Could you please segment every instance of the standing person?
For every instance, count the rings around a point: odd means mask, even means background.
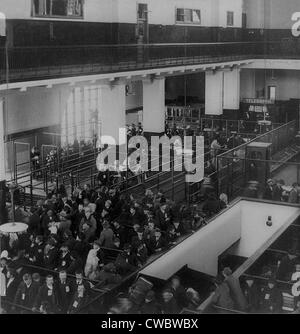
[[[276,279],[272,278],[268,280],[267,286],[263,287],[261,291],[261,296],[260,303],[261,311],[264,313],[278,313],[281,311],[282,305],[282,295],[278,288],[277,289],[277,284]]]
[[[275,187],[274,182],[272,179],[269,179],[268,178],[267,183],[264,194],[264,199],[269,200],[273,200],[274,196]]]
[[[92,213],[90,208],[89,206],[85,208],[85,214],[80,223],[79,228],[79,233],[83,233],[85,236],[85,241],[90,242],[95,236],[96,231],[97,227],[97,223],[95,219],[92,215]]]
[[[19,284],[20,283],[17,277],[17,273],[14,269],[10,268],[8,268],[6,276],[6,295],[3,297],[4,305],[2,305],[5,309],[8,314],[11,310],[11,306],[10,304],[6,305],[5,306],[5,301],[11,302],[12,303],[14,300]]]
[[[212,296],[211,302],[216,305],[225,309],[231,310],[234,309],[234,302],[231,297],[230,290],[228,283],[224,281],[223,277],[219,276],[214,281],[216,288],[216,289]],[[222,313],[227,313],[226,311],[222,311]]]
[[[280,262],[277,272],[276,276],[277,280],[286,281],[290,281],[292,275],[294,271],[295,265],[296,264],[298,260],[296,251],[294,249],[290,249]]]
[[[48,247],[46,249],[45,247],[44,262],[44,267],[50,270],[54,270],[57,266],[57,261],[59,256],[59,252],[56,246],[55,240],[51,239],[47,242]]]
[[[61,252],[59,257],[58,260],[57,268],[60,270],[66,270],[70,265],[72,261],[71,258],[69,248],[66,244],[62,245],[60,250]]]
[[[211,149],[210,152],[212,161],[215,166],[216,164],[216,158],[219,153],[219,152],[221,149],[222,148],[220,142],[220,138],[221,137],[217,136],[216,137],[212,142],[210,148]]]
[[[299,187],[298,183],[293,183],[292,188],[292,189],[289,194],[288,201],[289,203],[293,203],[294,204],[299,203]]]
[[[245,296],[247,303],[247,311],[251,313],[255,313],[258,311],[259,307],[259,298],[260,292],[257,283],[254,279],[247,277],[245,281],[245,285],[243,287],[243,292]]]
[[[181,285],[181,281],[179,277],[177,276],[173,276],[170,283],[169,288],[172,292],[179,306],[182,308],[186,307],[187,303],[186,293],[185,288]]]
[[[245,311],[247,306],[247,304],[246,299],[242,291],[240,284],[239,279],[234,277],[230,268],[226,267],[223,271],[222,273],[225,279],[225,281],[228,285],[230,289],[231,295],[236,305],[237,309],[241,311]]]
[[[37,235],[34,242],[32,249],[32,261],[35,266],[43,266],[44,262],[44,251],[45,245],[43,242],[43,236],[39,235]]]
[[[85,275],[88,279],[95,280],[98,274],[98,269],[99,259],[97,255],[97,250],[93,248],[89,252],[86,263],[84,271],[85,273]]]
[[[21,313],[30,313],[29,309],[31,310],[34,306],[35,301],[39,290],[39,285],[36,283],[32,281],[32,278],[30,274],[27,273],[23,275],[22,279],[23,279],[21,283],[19,285],[15,296],[14,303],[14,304],[22,306],[28,309],[29,310],[21,310]],[[15,307],[12,308],[15,309]]]
[[[56,286],[55,284],[54,286],[54,278],[51,274],[46,277],[46,281],[40,288],[34,304],[33,310],[42,312],[42,305],[46,302],[48,306],[48,311],[51,313],[57,313],[58,311],[58,292]]]
[[[59,274],[59,278],[56,284],[57,285],[58,303],[59,308],[61,313],[66,314],[70,305],[71,300],[74,293],[74,287],[71,281],[67,276],[67,272],[64,270],[60,270]]]
[[[115,264],[117,271],[120,275],[125,275],[138,269],[138,262],[136,256],[132,251],[132,248],[130,244],[125,244],[124,247],[124,251],[118,255],[117,260],[116,258]]]
[[[82,309],[86,304],[88,299],[87,291],[84,285],[78,285],[76,289],[75,293],[71,301],[70,306],[68,310],[68,314],[74,314],[78,312],[79,313],[80,311],[83,312]]]
[[[74,275],[77,270],[82,270],[83,266],[83,262],[79,255],[76,251],[72,251],[70,254],[71,262],[69,266],[66,270],[68,274],[70,274]]]
[[[167,289],[163,291],[162,295],[162,299],[163,301],[161,305],[163,314],[179,314],[180,310],[180,307],[179,307],[177,302],[171,289]]]
[[[103,229],[100,235],[99,242],[100,246],[102,247],[109,248],[113,248],[114,246],[114,233],[112,229],[111,230],[110,225],[108,221],[104,221],[102,225],[103,227]]]

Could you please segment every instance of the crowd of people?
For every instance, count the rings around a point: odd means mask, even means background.
[[[15,220],[28,225],[27,232],[19,235],[1,235],[1,274],[4,278],[7,292],[4,299],[25,308],[46,312],[74,312],[75,309],[79,309],[89,292],[90,286],[88,282],[95,284],[117,284],[125,277],[145,265],[150,256],[162,252],[177,242],[179,238],[198,229],[206,224],[206,217],[218,212],[226,206],[227,200],[226,196],[219,199],[210,195],[200,210],[172,201],[159,191],[155,194],[147,188],[143,197],[139,198],[119,192],[117,188],[110,188],[100,183],[94,190],[88,183],[82,189],[78,188],[69,196],[63,186],[50,192],[45,200],[39,200],[32,208],[27,208],[17,201],[15,208]],[[64,293],[57,288],[61,283],[66,288]],[[74,282],[84,282],[83,288]],[[77,297],[76,307],[71,302]],[[115,254],[113,261],[109,253]],[[35,284],[42,281],[46,277],[42,285]],[[67,299],[69,305],[64,304]],[[70,274],[73,278],[70,283]],[[36,276],[41,276],[37,281]],[[7,312],[11,311],[9,306]]]
[[[179,314],[185,309],[196,311],[199,307],[201,302],[202,301],[198,291],[192,287],[188,287],[183,285],[179,276],[175,275],[160,289],[158,289],[150,282],[141,277],[124,293],[120,293],[115,299],[108,311],[109,314]]]

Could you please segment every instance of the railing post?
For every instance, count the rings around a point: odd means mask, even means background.
[[[48,179],[47,174],[47,170],[46,168],[45,179],[45,191],[47,195],[48,193]]]
[[[30,192],[30,201],[32,207],[33,205],[33,180],[32,173],[30,173],[30,186],[29,184]],[[26,193],[26,189],[25,187],[25,191]]]
[[[172,170],[171,169],[172,179],[172,201],[174,201],[174,194],[175,196],[174,191],[175,191],[174,186],[174,166],[175,168],[174,155],[173,158],[171,162],[171,166]]]
[[[91,167],[90,170],[90,183],[92,187],[94,186],[93,183],[93,167]]]

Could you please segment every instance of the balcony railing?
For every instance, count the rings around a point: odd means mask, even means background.
[[[138,45],[134,44],[124,45],[97,45],[75,46],[23,47],[0,48],[0,83],[28,80],[44,79],[61,77],[104,73],[159,68],[173,66],[213,63],[258,58],[277,58],[300,59],[300,43],[296,40],[291,42],[247,42],[225,43],[203,43],[181,44],[154,44]]]

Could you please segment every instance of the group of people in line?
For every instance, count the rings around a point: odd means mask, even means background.
[[[134,272],[146,264],[149,258],[171,247],[184,235],[192,233],[206,224],[206,217],[216,213],[226,207],[228,201],[225,194],[219,199],[211,194],[199,210],[184,204],[171,201],[160,191],[154,194],[150,189],[146,190],[144,196],[136,198],[132,195],[120,193],[118,189],[100,185],[94,188],[87,184],[82,188],[76,188],[70,196],[62,186],[50,192],[44,200],[39,200],[32,208],[24,207],[19,201],[15,201],[15,221],[22,222],[28,225],[27,232],[19,235],[1,235],[1,274],[4,278],[2,285],[8,291],[3,299],[23,307],[44,312],[45,307],[50,312],[74,312],[69,309],[73,298],[81,298],[74,308],[79,309],[89,292],[89,283],[107,285],[120,283],[124,277]],[[61,305],[61,300],[66,301],[65,294],[61,299],[55,288],[46,296],[52,285],[56,287],[61,277],[66,277],[70,280],[80,276],[85,283],[83,289],[72,282],[67,284],[68,305]],[[37,274],[42,277],[48,277],[38,291],[35,279]],[[33,296],[40,295],[38,302]],[[8,313],[12,310],[8,306]]]
[[[300,294],[298,291],[300,284],[300,259],[294,246],[282,256],[276,265],[264,265],[260,273],[259,271],[256,276],[246,274],[239,279],[234,277],[230,269],[226,267],[221,274],[215,279],[216,289],[212,296],[212,303],[220,307],[220,312],[229,314],[231,310],[250,313],[284,313],[284,294],[294,298],[294,313],[300,313]],[[288,307],[292,313],[292,302]],[[258,275],[262,278],[257,278]]]

